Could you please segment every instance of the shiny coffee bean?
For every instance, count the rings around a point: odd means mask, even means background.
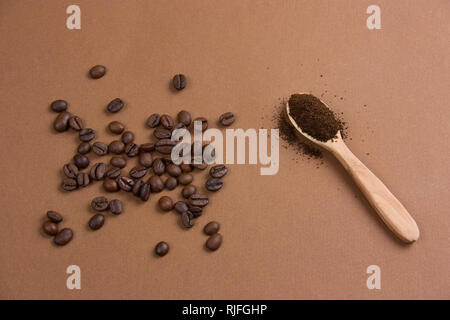
[[[210,169],[209,174],[212,178],[221,178],[227,174],[228,170],[226,166],[224,165],[215,165]]]
[[[112,214],[117,215],[121,214],[123,211],[123,206],[121,201],[117,199],[113,199],[115,200],[111,200],[109,204],[109,209]]]
[[[90,178],[88,174],[84,172],[80,172],[77,176],[76,181],[77,179],[77,185],[80,187],[85,187],[89,185],[90,183]]]
[[[151,154],[152,153],[146,152],[142,152],[142,149],[140,149],[139,160],[139,164],[147,168],[151,167],[153,163],[153,158]]]
[[[172,82],[175,89],[179,91],[180,90],[184,89],[186,87],[187,81],[186,76],[182,74],[178,74],[173,77]]]
[[[81,154],[86,154],[90,152],[91,150],[91,146],[89,142],[81,142],[78,147],[77,150],[78,153]]]
[[[78,173],[79,172],[77,167],[73,164],[72,163],[68,163],[63,166],[63,171],[65,175],[69,178],[75,179],[77,177]]]
[[[63,221],[63,219],[62,215],[55,211],[50,211],[52,210],[48,211],[47,212],[46,214],[49,220],[55,223],[59,223]]]
[[[134,181],[130,178],[123,176],[121,177],[119,177],[117,181],[119,188],[123,190],[128,192],[132,190],[132,188],[134,185]]]
[[[191,206],[190,206],[188,211],[192,214],[194,218],[196,218],[202,215],[202,213],[203,209],[201,207]]]
[[[90,229],[95,230],[97,230],[101,228],[104,224],[105,218],[103,214],[96,214],[90,219],[88,224]]]
[[[76,131],[80,131],[83,127],[83,123],[81,119],[77,116],[71,116],[69,120],[69,124],[70,128],[71,128]]]
[[[106,74],[106,67],[101,65],[95,65],[90,69],[89,74],[92,79],[98,79],[102,77]]]
[[[182,195],[184,198],[189,199],[191,195],[195,194],[197,192],[197,188],[195,187],[196,186],[191,185],[183,187],[182,191]]]
[[[178,182],[182,185],[186,185],[190,184],[193,180],[193,175],[189,173],[182,173],[178,178]]]
[[[217,178],[210,178],[206,181],[205,186],[208,191],[213,191],[213,192],[217,191],[221,189],[223,185],[223,181],[221,179]]]
[[[125,131],[122,135],[121,139],[122,141],[125,145],[133,142],[135,138],[134,133],[130,131]]]
[[[165,242],[161,241],[163,242],[159,242],[155,247],[155,254],[161,257],[165,256],[169,251],[169,245]]]
[[[220,230],[220,225],[219,223],[215,221],[212,221],[205,225],[205,226],[203,230],[206,235],[212,235],[216,233]]]
[[[161,116],[160,123],[165,129],[169,129],[169,130],[173,129],[174,125],[174,121],[171,116],[165,114]]]
[[[186,212],[181,213],[181,221],[182,225],[186,228],[191,228],[195,223],[195,221],[193,215],[188,211],[184,211]]]
[[[46,221],[45,223],[44,221],[42,228],[44,232],[48,235],[52,236],[56,235],[58,231],[58,227],[56,223],[50,221]]]
[[[186,202],[182,201],[179,201],[175,203],[174,207],[175,211],[179,213],[180,214],[186,211],[188,211],[189,208]]]
[[[151,186],[149,184],[145,183],[141,186],[141,187],[139,191],[139,196],[142,201],[147,201],[149,199],[151,191]]]
[[[64,228],[58,232],[54,238],[54,243],[57,245],[63,246],[67,244],[72,240],[73,236],[73,231],[69,228]]]
[[[129,173],[130,177],[134,179],[139,179],[143,177],[147,172],[147,168],[143,166],[136,166],[131,169]]]
[[[178,183],[177,179],[173,177],[168,177],[165,182],[164,184],[166,189],[168,190],[172,190],[176,188],[178,184]]]
[[[173,201],[170,197],[166,196],[162,196],[158,201],[160,209],[164,211],[169,211],[173,209],[174,203],[173,205]]]
[[[125,127],[121,122],[117,121],[113,121],[109,123],[108,128],[111,133],[116,134],[120,134],[124,131]]]
[[[65,191],[72,191],[78,188],[78,185],[76,179],[70,178],[65,178],[67,179],[63,179],[61,186]]]
[[[183,110],[179,112],[177,116],[178,121],[183,124],[187,127],[189,127],[192,121],[192,119],[191,115],[188,111],[184,110]]]
[[[142,152],[150,152],[155,150],[155,143],[151,142],[149,143],[142,144],[139,146],[139,150]]]
[[[189,197],[189,203],[191,206],[200,207],[202,208],[209,204],[209,199],[207,195],[198,194],[194,194]]]
[[[195,118],[194,121],[194,122],[198,121],[196,122],[201,122],[202,130],[203,131],[205,131],[208,127],[208,122],[206,118],[202,117],[197,117],[199,118]]]
[[[68,104],[65,100],[56,100],[51,103],[50,108],[55,112],[62,112],[67,110]]]
[[[127,165],[127,160],[123,157],[115,156],[110,159],[110,164],[115,167],[122,169],[123,168]]]
[[[109,200],[105,197],[101,196],[99,197],[95,197],[91,202],[91,207],[96,211],[102,212],[107,210],[109,205]]]
[[[108,147],[109,152],[110,152],[114,154],[119,154],[123,153],[125,149],[125,145],[122,141],[116,140],[115,140],[111,142]]]
[[[119,98],[114,98],[107,106],[107,111],[109,111],[111,113],[116,113],[120,111],[124,106],[124,102]]]
[[[161,116],[160,115],[155,113],[156,114],[152,114],[147,120],[146,123],[150,128],[154,128],[158,126],[160,124],[160,120]]]
[[[93,180],[97,180],[98,181],[104,179],[106,174],[106,164],[104,163],[96,163],[91,167],[89,175]]]
[[[76,154],[73,158],[74,163],[77,167],[79,169],[83,169],[88,167],[90,162],[88,157],[84,155],[78,154]]]
[[[160,153],[163,154],[171,154],[173,147],[178,143],[169,139],[160,139],[155,145],[155,150]]]
[[[170,164],[166,166],[165,170],[169,175],[173,177],[177,177],[181,175],[182,173],[181,168],[177,165],[174,164]]]
[[[107,154],[108,152],[108,147],[105,143],[99,142],[95,142],[92,146],[92,151],[99,156],[102,156]]]
[[[84,128],[79,131],[79,137],[80,141],[84,142],[88,142],[94,139],[95,137],[95,132],[93,129],[89,128]]]
[[[59,132],[63,132],[69,129],[69,120],[71,116],[71,115],[69,112],[63,111],[55,118],[54,123],[54,129]]]
[[[160,177],[156,175],[152,176],[151,176],[147,182],[150,186],[151,190],[152,193],[156,193],[160,192],[164,189],[164,185]]]
[[[119,188],[116,180],[114,179],[106,179],[103,183],[103,187],[105,191],[110,192],[115,192],[119,191]]]
[[[121,169],[116,167],[110,167],[106,172],[105,176],[110,179],[114,179],[120,176],[121,173]]]
[[[165,165],[162,159],[160,158],[156,158],[153,162],[152,167],[152,171],[153,169],[154,174],[159,176],[163,174],[165,171]]]
[[[131,191],[135,196],[139,196],[139,192],[141,187],[143,186],[144,182],[141,180],[137,180],[134,185]]]
[[[211,235],[206,242],[206,248],[207,248],[212,251],[214,251],[218,249],[221,246],[223,239],[222,235],[220,233],[216,233],[212,235]]]
[[[219,117],[219,123],[224,126],[228,126],[235,122],[235,116],[232,112],[228,112],[223,114]]]
[[[139,153],[139,148],[136,144],[132,143],[130,143],[125,146],[125,152],[128,157],[134,157],[138,155]]]
[[[193,167],[192,168],[191,164],[187,164],[184,163],[180,164],[180,167],[183,173],[188,173],[192,171]]]
[[[158,139],[170,139],[172,134],[173,133],[169,130],[164,128],[157,128],[153,131],[153,135]]]

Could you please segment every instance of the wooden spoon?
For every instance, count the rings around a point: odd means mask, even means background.
[[[354,180],[359,188],[380,217],[393,233],[403,241],[407,243],[411,243],[418,240],[420,232],[416,223],[409,213],[399,201],[388,189],[348,148],[342,138],[340,131],[337,133],[336,137],[325,142],[319,141],[301,130],[299,126],[290,114],[289,104],[286,102],[286,114],[290,123],[301,135],[310,141],[331,152],[339,161]]]

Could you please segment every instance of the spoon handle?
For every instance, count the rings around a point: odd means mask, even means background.
[[[380,217],[393,233],[406,243],[412,243],[418,239],[420,233],[417,224],[405,208],[399,201],[379,179],[351,152],[342,139],[338,139],[334,147],[330,150],[353,178],[357,185]]]

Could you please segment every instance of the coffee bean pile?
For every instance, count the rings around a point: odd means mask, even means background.
[[[64,228],[59,230],[58,226],[63,220],[62,215],[55,211],[48,211],[46,215],[48,220],[45,221],[42,226],[43,231],[48,235],[54,237],[53,240],[56,245],[63,246],[70,242],[73,237],[73,233],[72,229],[68,228]]]

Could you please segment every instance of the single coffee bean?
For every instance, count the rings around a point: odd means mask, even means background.
[[[190,206],[188,211],[192,214],[194,218],[196,218],[202,215],[202,213],[203,209],[201,207],[191,206]]]
[[[69,127],[69,120],[71,116],[72,115],[68,112],[66,111],[62,111],[55,119],[54,122],[54,126],[55,130],[59,132],[63,132],[67,130]]]
[[[91,206],[95,211],[99,211],[99,212],[107,210],[109,205],[109,202],[107,198],[102,196],[101,196],[94,198],[91,202]]]
[[[129,131],[125,131],[122,135],[121,139],[124,144],[128,144],[134,141],[135,137],[133,132]]]
[[[108,152],[108,145],[104,144],[106,143],[99,142],[95,142],[92,147],[93,152],[99,156],[102,156],[107,154]]]
[[[144,183],[142,180],[136,180],[131,192],[136,196],[139,196],[139,192]]]
[[[147,182],[150,186],[151,191],[152,193],[156,193],[160,192],[164,189],[164,185],[160,177],[156,175],[152,176],[151,176]]]
[[[124,102],[119,98],[114,98],[107,106],[107,110],[111,113],[116,113],[120,111],[124,106]]]
[[[163,242],[159,242],[155,247],[155,254],[161,257],[166,255],[169,251],[169,245],[165,242],[161,241]]]
[[[120,134],[124,131],[125,127],[121,122],[115,121],[113,121],[109,123],[108,127],[111,133],[116,134]]]
[[[125,167],[127,163],[127,160],[123,157],[122,157],[115,156],[110,159],[110,164],[113,166],[121,169]]]
[[[134,181],[128,177],[122,176],[123,177],[119,177],[117,181],[119,188],[123,190],[128,192],[132,190],[132,188],[134,185]]]
[[[106,179],[103,183],[103,188],[108,192],[115,192],[119,191],[119,188],[116,180],[114,179]]]
[[[59,223],[63,221],[63,219],[62,215],[55,211],[50,211],[52,210],[48,211],[47,212],[46,214],[49,220],[55,223]]]
[[[67,244],[72,240],[73,236],[73,231],[69,228],[64,228],[58,232],[54,238],[54,243],[57,245],[63,246]]]
[[[104,163],[97,163],[93,165],[90,170],[90,176],[93,180],[97,180],[98,181],[104,179],[106,174],[106,164]]]
[[[189,197],[189,203],[191,206],[200,207],[202,208],[209,204],[209,199],[207,195],[198,194],[194,194]]]
[[[124,150],[127,156],[130,157],[134,157],[138,155],[139,153],[139,148],[136,144],[132,143],[130,143],[126,145]]]
[[[69,178],[75,179],[77,177],[78,173],[79,172],[77,167],[73,164],[72,163],[68,163],[63,166],[63,171],[65,175]]]
[[[216,233],[212,235],[211,235],[206,242],[206,248],[207,248],[212,251],[214,251],[218,249],[221,246],[223,239],[222,235],[220,233]]]
[[[74,163],[78,168],[79,169],[83,169],[88,167],[90,162],[88,157],[84,155],[78,154],[76,154],[73,158]]]
[[[57,224],[56,224],[53,222],[49,221],[45,221],[43,224],[42,228],[45,233],[51,236],[53,236],[57,234],[58,230]]]
[[[83,142],[88,142],[94,139],[95,137],[95,132],[93,129],[89,128],[84,128],[79,131],[79,139]]]
[[[131,169],[129,173],[130,177],[134,179],[139,179],[143,177],[147,172],[147,168],[143,166],[136,166]]]
[[[96,65],[90,69],[89,74],[92,79],[98,79],[102,77],[106,74],[106,67],[101,65]]]
[[[180,214],[186,211],[188,211],[189,208],[186,202],[182,201],[179,201],[175,203],[174,207],[175,211],[179,213]]]
[[[142,149],[140,149],[139,160],[140,165],[144,166],[144,167],[148,168],[152,166],[153,160],[151,153],[147,152],[142,152]]]
[[[67,110],[68,104],[65,100],[56,100],[51,103],[50,108],[55,112],[62,112]]]
[[[81,119],[77,116],[71,116],[69,120],[69,125],[72,129],[76,131],[80,131],[83,127],[83,123]]]
[[[95,230],[97,230],[101,228],[104,224],[105,218],[103,214],[95,214],[89,221],[88,226],[89,224],[90,229]]]
[[[121,154],[125,149],[125,145],[123,142],[118,140],[114,140],[109,144],[108,149],[111,153],[116,154]]]
[[[221,178],[227,174],[228,170],[226,166],[224,165],[215,165],[210,169],[209,174],[212,178]]]
[[[141,187],[139,191],[139,196],[142,201],[147,201],[149,199],[151,191],[151,186],[149,184],[145,183],[141,186]]]
[[[142,144],[139,146],[139,150],[142,152],[150,152],[155,150],[155,143],[151,142],[149,143]]]
[[[160,115],[155,113],[156,114],[152,114],[147,120],[146,123],[150,128],[154,128],[158,126],[160,124],[160,120],[161,116]]]
[[[110,167],[106,172],[105,176],[108,178],[113,179],[114,179],[120,176],[121,173],[121,169],[116,167]]]
[[[185,88],[187,81],[186,76],[182,74],[178,74],[174,76],[172,81],[173,85],[176,90],[181,90]]]
[[[86,154],[90,152],[91,150],[91,146],[89,142],[81,142],[78,147],[77,150],[78,153],[82,154]]]
[[[67,179],[63,179],[61,186],[65,191],[70,191],[74,190],[78,188],[78,185],[76,179],[70,178],[65,178]]]
[[[212,221],[205,225],[205,226],[203,230],[206,235],[212,235],[218,232],[220,228],[220,224],[219,223],[215,221]]]
[[[179,112],[177,116],[178,121],[183,124],[187,127],[191,124],[192,120],[191,114],[187,111],[185,110],[183,110]]]
[[[160,139],[155,145],[155,150],[160,153],[163,154],[171,154],[171,152],[173,148],[177,143],[176,141],[173,141],[169,139]]]
[[[170,164],[166,166],[165,170],[169,175],[173,177],[177,177],[181,175],[182,173],[181,168],[177,165],[174,164]]]
[[[159,176],[163,174],[165,171],[165,165],[162,159],[160,158],[156,158],[153,162],[152,167],[154,174]]]
[[[193,180],[193,175],[189,173],[182,173],[178,178],[178,182],[182,185],[186,185],[190,184]]]
[[[84,172],[80,172],[77,176],[76,180],[79,187],[85,187],[89,185],[90,183],[90,179],[88,174]]]
[[[153,135],[158,139],[170,139],[172,134],[173,133],[169,130],[164,128],[157,128],[153,131]]]
[[[115,200],[111,200],[111,201],[109,204],[109,208],[111,213],[115,215],[117,215],[121,214],[123,210],[123,206],[121,201],[117,199],[113,199]]]
[[[161,116],[160,123],[163,127],[170,130],[173,129],[174,125],[174,121],[171,116],[165,114]]]
[[[180,167],[183,173],[187,173],[191,172],[193,167],[192,168],[191,164],[187,164],[184,163],[180,164]]]
[[[193,215],[189,211],[185,211],[181,213],[181,221],[182,225],[186,228],[191,228],[195,223],[195,221]]]
[[[194,186],[192,185],[187,186],[183,187],[182,192],[182,196],[187,199],[189,199],[189,197],[197,192],[197,188]]]
[[[162,196],[158,201],[160,209],[164,211],[169,211],[173,209],[173,201],[170,197],[166,196]]]
[[[176,188],[178,184],[178,183],[177,179],[173,177],[168,177],[165,182],[164,184],[166,189],[168,190],[172,190]]]
[[[203,131],[205,131],[208,127],[208,122],[206,118],[202,117],[197,117],[199,118],[195,118],[194,121],[194,122],[198,121],[196,122],[201,122],[202,130]]]
[[[223,185],[223,181],[221,179],[217,178],[209,178],[206,182],[205,186],[208,191],[213,191],[213,192],[217,191],[221,189]]]
[[[235,115],[231,112],[227,112],[223,114],[219,117],[219,123],[224,126],[228,126],[235,122]]]

